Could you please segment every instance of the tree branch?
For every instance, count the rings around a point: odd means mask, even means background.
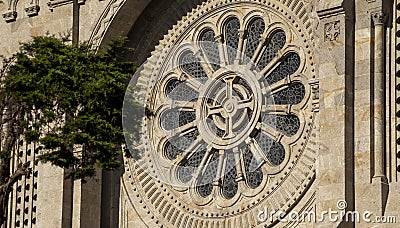
[[[21,166],[6,180],[4,184],[0,186],[0,227],[3,225],[6,219],[6,213],[8,201],[8,196],[12,189],[12,186],[23,176],[30,174],[32,170],[29,166],[30,166],[29,161]]]

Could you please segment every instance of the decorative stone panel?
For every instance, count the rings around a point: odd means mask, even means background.
[[[325,41],[337,41],[339,39],[340,31],[340,21],[333,21],[335,22],[330,22],[325,24]]]

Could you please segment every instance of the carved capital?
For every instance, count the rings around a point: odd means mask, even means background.
[[[371,15],[372,20],[375,26],[380,25],[384,25],[386,21],[386,15],[381,11],[377,11],[379,12],[372,12]]]
[[[27,15],[31,17],[31,16],[35,16],[39,14],[38,13],[40,9],[41,8],[37,5],[32,5],[34,6],[30,6],[26,8],[25,9],[25,13],[26,11]]]
[[[7,12],[2,15],[5,21],[7,22],[11,22],[16,20],[17,16],[17,12],[15,11],[11,11]]]
[[[244,30],[239,30],[238,32],[239,38],[244,39],[244,37],[246,33],[246,31]]]
[[[223,43],[223,36],[222,35],[218,35],[216,36],[215,37],[215,41],[218,43]]]
[[[202,49],[198,48],[200,49],[195,50],[194,55],[196,58],[202,59],[204,57],[204,53]]]
[[[264,33],[264,34],[261,35],[260,40],[261,43],[265,43],[267,41],[268,35]]]

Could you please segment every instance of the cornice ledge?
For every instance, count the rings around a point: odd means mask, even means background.
[[[49,0],[49,2],[47,2],[48,8],[49,6],[50,11],[53,11],[54,9],[55,8],[69,4],[72,4],[73,2],[73,0]],[[84,2],[87,0],[78,0],[78,4],[82,5],[86,3]]]
[[[320,0],[318,4],[317,13],[320,18],[324,18],[337,15],[344,14],[345,14],[345,10],[343,6],[344,0]]]

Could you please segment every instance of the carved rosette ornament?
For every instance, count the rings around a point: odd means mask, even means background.
[[[340,31],[340,21],[333,21],[335,22],[330,22],[326,24],[325,25],[325,41],[337,41],[339,39]]]
[[[148,224],[155,223],[170,227],[227,227],[240,224],[245,227],[276,223],[276,218],[270,218],[264,223],[257,220],[257,213],[262,210],[288,212],[299,203],[299,199],[307,192],[315,177],[316,143],[314,130],[318,111],[318,81],[315,77],[311,37],[311,25],[303,5],[293,5],[297,13],[291,12],[289,7],[276,1],[248,1],[208,1],[183,18],[160,43],[153,54],[133,79],[125,97],[124,114],[124,125],[126,132],[127,146],[132,155],[132,159],[126,159],[127,175],[132,181],[124,187],[142,206],[131,204],[139,214],[146,212],[150,219],[143,221]],[[135,101],[146,107],[141,131],[135,133],[132,106]]]

